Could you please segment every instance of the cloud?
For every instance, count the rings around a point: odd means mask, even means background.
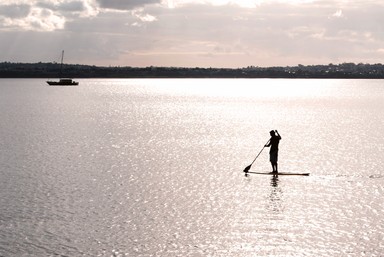
[[[162,0],[96,0],[98,4],[99,4],[101,8],[111,9],[122,10],[131,10],[140,7],[150,4],[160,4]]]
[[[261,66],[307,64],[351,61],[364,62],[380,62],[382,57],[377,49],[382,49],[384,44],[383,24],[384,20],[382,13],[384,5],[382,1],[371,0],[367,1],[293,0],[143,0],[128,1],[86,0],[24,0],[5,0],[0,3],[0,60],[33,61],[53,60],[49,54],[60,52],[64,47],[71,62],[101,65],[168,66],[241,67],[251,65]],[[18,48],[28,49],[22,53],[7,45],[13,40],[18,42]]]
[[[92,17],[98,14],[97,6],[92,0],[87,0],[81,1],[77,0],[45,1],[33,1],[35,0],[27,1],[19,0],[7,1],[0,3],[0,29],[13,30],[26,30],[47,31],[62,30],[67,22],[80,17]]]
[[[7,13],[1,12],[0,19],[3,28],[8,29],[15,29],[15,28],[24,30],[51,31],[58,29],[62,29],[65,23],[65,19],[62,15],[55,14],[52,10],[35,7],[22,5],[12,5],[8,6],[2,6],[2,10],[7,10]]]
[[[332,17],[338,18],[343,17],[343,13],[342,10],[337,10],[333,15],[332,13]]]
[[[0,16],[6,17],[9,18],[22,18],[26,17],[29,13],[31,8],[31,6],[26,4],[14,4],[12,5],[0,5]]]
[[[99,10],[97,4],[92,0],[86,0],[82,1],[76,0],[63,0],[65,1],[55,2],[50,1],[42,2],[37,2],[36,5],[37,6],[41,8],[52,10],[52,11],[63,14],[64,16],[85,17],[92,17],[98,14]]]
[[[137,10],[135,10],[131,12],[133,16],[137,18],[142,22],[153,22],[157,20],[157,18],[156,17],[151,15],[147,13],[143,13],[143,10],[141,9]],[[136,25],[139,25],[137,24],[139,23],[135,22]]]
[[[47,31],[51,31],[64,28],[65,21],[65,17],[62,16],[54,13],[53,11],[47,9],[35,8],[31,8],[31,11],[28,16],[25,20],[25,24],[24,27],[28,29],[33,29]]]

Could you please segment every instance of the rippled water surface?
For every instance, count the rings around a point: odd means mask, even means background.
[[[384,170],[384,81],[380,80],[178,80],[80,80],[79,87],[48,87],[43,80],[2,80],[0,84],[0,256],[281,256],[384,256]],[[242,171],[253,159],[269,138],[270,129],[278,129],[283,139],[280,144],[279,169],[285,172],[311,172],[309,177],[252,175],[245,177]],[[264,150],[252,167],[252,171],[269,171],[268,150]]]

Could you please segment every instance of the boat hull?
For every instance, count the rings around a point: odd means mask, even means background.
[[[61,79],[58,81],[47,81],[47,83],[51,86],[75,86],[79,85],[79,82],[74,81],[71,79]]]

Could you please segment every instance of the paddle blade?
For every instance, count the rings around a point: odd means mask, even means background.
[[[245,173],[249,172],[250,168],[251,168],[252,164],[248,166],[244,169],[244,171]]]

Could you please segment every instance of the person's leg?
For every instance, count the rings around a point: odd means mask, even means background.
[[[275,162],[271,162],[272,167],[272,171],[273,173],[276,172],[276,163]]]
[[[276,150],[275,156],[273,157],[275,157],[274,161],[275,167],[274,169],[277,174],[278,170],[278,162],[277,164],[278,160],[278,153]]]

